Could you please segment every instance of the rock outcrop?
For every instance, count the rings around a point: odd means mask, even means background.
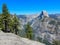
[[[6,33],[0,32],[0,45],[45,45],[45,44],[38,42],[34,41],[24,38],[23,38],[11,33]]]
[[[33,28],[33,33],[34,33],[34,40],[40,40],[37,37],[40,37],[41,38],[43,37],[44,38],[45,35],[42,34],[46,34],[47,38],[48,41],[51,42],[51,39],[55,39],[56,30],[58,32],[58,34],[60,34],[60,24],[58,24],[58,21],[60,23],[60,18],[59,18],[60,16],[57,16],[56,14],[53,15],[53,14],[48,14],[46,11],[43,10],[40,14],[37,14],[32,16],[32,15],[29,15],[26,17],[26,19],[24,19],[22,18],[23,20],[26,20],[26,22],[28,22],[28,20],[32,28]],[[25,26],[25,21],[22,21],[22,23],[24,23],[24,25],[22,26],[23,28],[22,32],[23,32]],[[48,37],[48,35],[50,36]],[[52,34],[53,36],[51,36]],[[56,29],[56,28],[58,28]],[[50,38],[50,37],[52,37]],[[59,39],[60,40],[60,38]],[[57,26],[56,25],[57,25]],[[58,36],[57,36],[58,37]],[[59,36],[60,37],[60,36]],[[48,39],[49,38],[49,39]]]

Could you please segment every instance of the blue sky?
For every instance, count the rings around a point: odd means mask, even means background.
[[[6,3],[8,8],[10,12],[10,13],[15,14],[13,13],[20,14],[32,14],[39,13],[43,10],[45,10],[49,13],[60,13],[60,0],[0,0],[0,14],[2,10],[2,4],[5,3]]]

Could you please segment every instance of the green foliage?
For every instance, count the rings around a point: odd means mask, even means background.
[[[10,30],[8,25],[10,24],[8,24],[10,19],[10,15],[7,8],[6,4],[3,4],[2,9],[2,19],[3,27],[5,28],[1,29],[5,32],[9,32]]]
[[[57,23],[53,20],[52,20],[48,23],[51,24],[55,25]]]
[[[60,45],[60,41],[56,40],[54,40],[52,45]]]
[[[32,28],[29,23],[28,23],[25,28],[26,36],[27,38],[32,39],[33,37],[33,33]]]
[[[6,4],[3,4],[2,9],[2,14],[0,14],[0,30],[2,30],[4,32],[11,32],[17,34],[19,29],[18,30],[19,20],[16,15],[17,14],[14,15],[10,15],[10,14],[7,8]]]
[[[18,32],[19,21],[16,15],[16,13],[13,18],[13,26],[12,24],[14,32],[16,35]]]

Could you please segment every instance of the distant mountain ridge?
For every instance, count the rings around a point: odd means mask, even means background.
[[[22,23],[21,24],[23,28],[23,29],[25,24],[27,24],[29,22],[32,28],[33,28],[34,34],[35,35],[35,40],[38,40],[38,38],[37,37],[43,38],[42,37],[46,38],[50,42],[52,41],[52,39],[55,39],[55,35],[54,34],[56,34],[55,29],[56,28],[56,24],[53,24],[57,22],[60,22],[60,14],[48,14],[46,11],[42,11],[40,14],[36,14],[36,15],[18,15],[18,17]],[[59,29],[60,30],[60,25],[58,25],[58,29],[57,29],[58,33],[60,33]],[[51,36],[48,38],[48,35]],[[55,22],[53,23],[53,22]],[[45,36],[46,35],[46,37]],[[53,35],[53,36],[52,36]],[[50,38],[50,39],[49,39]]]

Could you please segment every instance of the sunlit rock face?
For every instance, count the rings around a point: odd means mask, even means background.
[[[42,15],[43,15],[47,17],[49,17],[47,12],[44,10],[42,11]]]
[[[0,45],[45,45],[45,44],[38,42],[34,41],[24,38],[23,38],[11,33],[6,33],[0,32]]]
[[[48,13],[44,10],[43,10],[39,16],[40,18],[41,19],[45,17],[49,17]]]
[[[49,39],[54,39],[55,34],[55,30],[56,24],[55,25],[52,21],[56,22],[60,22],[59,18],[60,20],[59,16],[56,16],[59,14],[54,15],[56,14],[52,15],[54,14],[48,14],[44,9],[43,12],[42,10],[40,14],[32,15],[28,15],[27,14],[26,19],[22,18],[21,19],[25,20],[21,22],[23,23],[22,24],[26,25],[25,24],[26,23],[27,24],[28,21],[33,29],[33,31],[35,38],[34,36],[35,40],[39,39],[36,37],[44,37],[40,35],[44,34],[42,33],[46,33],[47,37],[48,37],[47,33],[49,33],[50,37],[52,36],[50,35],[54,35],[53,38],[51,38],[47,39],[49,38],[46,39],[50,41],[49,42],[51,41]],[[58,29],[59,34],[60,33],[59,29],[60,31],[60,26],[59,24],[57,31]],[[23,17],[24,17],[24,16],[23,15]],[[52,23],[51,24],[51,22],[52,22]],[[53,24],[54,24],[54,25],[53,26]],[[23,28],[24,28],[24,27],[23,26]],[[25,21],[26,20],[26,22]]]

